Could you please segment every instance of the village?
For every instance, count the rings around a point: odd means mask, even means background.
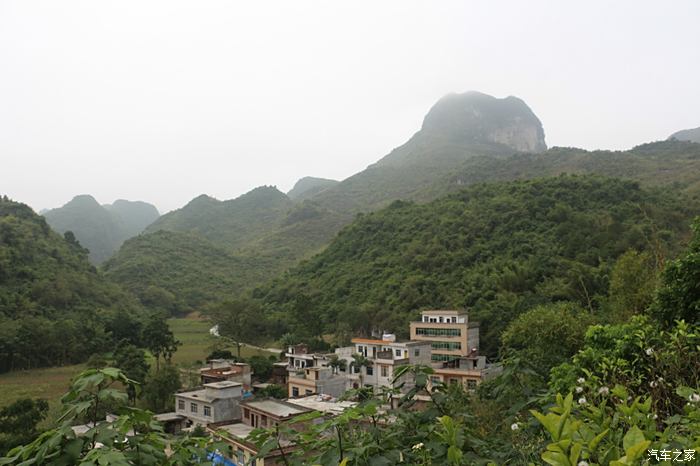
[[[270,428],[288,420],[297,429],[303,429],[303,423],[294,423],[294,418],[315,411],[325,416],[334,416],[357,404],[353,397],[343,395],[355,393],[360,389],[376,392],[385,389],[396,390],[387,409],[397,408],[399,397],[415,386],[412,373],[408,370],[396,377],[401,366],[412,365],[428,366],[432,369],[427,391],[437,384],[457,384],[470,391],[500,371],[500,366],[488,363],[479,353],[479,324],[469,321],[466,311],[450,310],[427,310],[422,312],[420,321],[410,322],[410,341],[398,341],[394,334],[385,333],[375,338],[353,338],[351,346],[337,348],[333,353],[311,353],[305,344],[290,345],[284,354],[285,361],[275,362],[270,380],[253,383],[254,375],[249,364],[215,358],[198,371],[202,387],[175,394],[174,411],[155,416],[171,434],[203,428],[209,435],[228,444],[228,450],[212,453],[212,459],[216,464],[247,465],[260,451],[248,437],[252,430]],[[265,397],[265,388],[272,384],[286,386],[287,400]],[[253,464],[260,465],[277,464],[281,450],[272,450]],[[421,409],[429,399],[426,393],[418,393],[412,409]],[[291,452],[296,446],[291,442],[282,449]]]

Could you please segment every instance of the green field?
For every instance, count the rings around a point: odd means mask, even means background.
[[[173,318],[168,320],[168,323],[175,336],[182,344],[173,357],[173,362],[182,365],[190,365],[198,361],[203,362],[212,350],[214,346],[219,339],[208,332],[212,325],[209,321],[192,318]],[[269,356],[275,354],[266,351],[246,346],[241,347],[241,357],[246,358],[255,355]],[[227,347],[234,355],[236,354],[235,345]]]
[[[50,412],[49,419],[55,419],[60,409],[60,397],[66,392],[72,378],[85,368],[83,364],[68,366],[18,371],[0,374],[0,407],[6,406],[21,398],[43,398],[48,400],[50,404]],[[173,357],[173,363],[184,366],[190,366],[199,361],[204,361],[217,339],[208,333],[212,324],[207,321],[195,318],[174,318],[167,321],[175,336],[182,344]],[[245,358],[255,355],[269,356],[274,353],[243,346],[240,354]],[[236,348],[230,348],[234,355]]]
[[[43,398],[49,401],[49,414],[47,419],[56,419],[60,411],[60,398],[66,392],[72,378],[85,368],[84,364],[68,366],[18,371],[0,374],[0,407],[8,405],[21,398]]]

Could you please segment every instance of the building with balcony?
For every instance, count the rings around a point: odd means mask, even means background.
[[[345,347],[336,349],[336,353],[340,359],[346,360],[348,388],[358,388],[362,386],[381,387],[389,387],[393,386],[394,373],[397,367],[406,364],[418,364],[429,365],[431,361],[430,356],[431,347],[430,342],[412,341],[398,342],[393,334],[384,334],[381,339],[375,339],[355,338],[351,340],[353,346]],[[354,365],[353,354],[360,354],[368,360],[369,364],[361,367]],[[403,379],[396,383],[404,383],[404,389],[408,390],[412,385],[411,380]]]
[[[332,368],[328,367],[309,367],[290,372],[287,385],[289,398],[307,397],[313,395],[328,395],[334,397],[339,397],[347,390],[347,377],[343,374],[335,374]]]
[[[431,361],[436,362],[444,362],[466,357],[478,355],[479,345],[479,325],[475,322],[469,322],[466,311],[454,310],[427,310],[422,312],[420,321],[410,323],[410,339],[414,341],[429,342],[431,346]]]

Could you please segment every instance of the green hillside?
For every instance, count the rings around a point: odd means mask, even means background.
[[[344,229],[325,251],[269,284],[255,290],[254,296],[266,304],[269,320],[287,322],[282,332],[304,327],[304,320],[320,321],[325,332],[369,332],[373,330],[389,330],[405,336],[408,322],[422,308],[468,308],[474,320],[481,321],[483,350],[494,355],[500,333],[515,316],[537,304],[553,301],[575,301],[587,308],[598,309],[608,289],[608,276],[615,259],[629,249],[644,250],[655,244],[657,252],[672,257],[687,237],[690,218],[698,213],[698,204],[674,192],[642,189],[637,182],[591,177],[564,176],[554,178],[479,185],[423,205],[399,201],[380,211],[360,217]],[[304,302],[305,308],[300,315],[298,302]]]
[[[235,252],[258,238],[261,234],[279,227],[283,222],[294,203],[283,193],[271,186],[261,186],[233,200],[219,201],[205,195],[199,196],[182,208],[164,215],[147,228],[147,232],[163,230],[195,234],[222,248]]]
[[[120,284],[134,293],[147,307],[177,313],[199,309],[207,303],[221,299],[246,286],[251,277],[258,277],[264,265],[236,257],[196,235],[165,231],[159,231],[154,233],[144,234],[126,241],[118,253],[104,264],[103,269],[107,278]]]
[[[300,201],[311,197],[328,188],[336,185],[339,181],[313,177],[305,177],[298,180],[293,187],[287,194],[289,198],[296,201]]]
[[[428,202],[476,183],[546,177],[565,173],[602,175],[637,180],[643,185],[679,188],[693,196],[700,191],[700,144],[672,140],[642,145],[627,151],[588,151],[572,148],[554,148],[547,151],[541,122],[523,101],[514,97],[500,99],[473,92],[447,96],[436,103],[426,116],[420,130],[408,141],[368,168],[338,183],[328,180],[302,179],[290,193],[294,200],[272,187],[260,187],[236,199],[221,201],[202,195],[178,210],[165,215],[148,228],[148,232],[163,230],[187,233],[205,240],[191,260],[196,263],[211,255],[218,257],[215,268],[205,273],[210,279],[226,285],[213,287],[207,297],[217,298],[260,285],[324,249],[342,228],[352,222],[357,214],[376,211],[397,200]],[[128,249],[140,251],[138,260],[128,251],[110,260],[110,276],[142,297],[144,287],[151,285],[162,289],[168,281],[161,273],[167,268],[151,266],[134,270],[135,263],[166,264],[171,260],[161,254],[179,248],[180,236],[142,236],[132,239]],[[206,299],[194,299],[180,287],[168,287],[179,306],[200,306]],[[131,270],[139,276],[139,281],[131,279],[132,273],[112,274],[117,269]],[[181,267],[182,273],[199,272],[199,268]],[[186,282],[201,283],[201,277],[191,276]],[[207,244],[220,249],[204,252]],[[121,264],[127,257],[131,265]],[[224,274],[216,279],[219,270]]]
[[[0,371],[79,362],[98,351],[104,349],[120,336],[119,325],[128,325],[141,309],[135,299],[107,280],[88,262],[87,253],[70,233],[63,238],[52,230],[43,217],[36,214],[27,206],[2,197],[0,201]]]
[[[56,231],[62,234],[70,230],[82,245],[89,250],[89,258],[92,263],[99,264],[111,256],[121,245],[125,240],[138,234],[147,226],[159,217],[157,209],[152,205],[141,201],[134,202],[123,200],[117,200],[111,205],[101,205],[90,195],[78,195],[62,207],[50,210],[43,214],[50,226]]]

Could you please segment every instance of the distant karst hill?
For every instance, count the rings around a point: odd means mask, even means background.
[[[309,198],[330,187],[334,186],[339,183],[338,181],[329,179],[310,177],[305,177],[298,180],[293,187],[287,194],[289,198],[296,201],[300,201]]]
[[[681,141],[687,141],[691,142],[700,143],[700,127],[697,128],[682,130],[675,133],[670,136],[669,139],[673,139]]]
[[[671,140],[642,145],[627,151],[586,151],[574,148],[554,148],[547,150],[542,123],[524,101],[516,97],[496,98],[476,91],[461,94],[451,94],[439,100],[428,112],[420,129],[405,143],[362,171],[340,182],[309,177],[301,179],[287,195],[270,186],[259,187],[236,199],[221,201],[202,195],[180,209],[165,215],[147,229],[147,234],[132,239],[129,244],[130,253],[116,256],[110,263],[110,270],[123,270],[121,262],[128,259],[133,266],[136,250],[140,256],[140,260],[154,265],[139,274],[138,295],[149,285],[161,288],[165,282],[164,269],[157,265],[170,261],[166,254],[184,241],[179,235],[148,236],[161,229],[205,239],[189,252],[195,261],[208,244],[227,253],[221,258],[231,265],[217,264],[221,283],[231,283],[231,293],[260,284],[324,249],[341,229],[359,214],[378,210],[397,200],[407,200],[424,203],[463,189],[475,183],[537,178],[567,173],[586,174],[590,173],[638,180],[646,186],[661,185],[691,194],[700,194],[700,144]],[[184,304],[204,301],[182,296],[177,287],[171,290],[176,301]],[[127,273],[113,273],[114,279],[130,288],[137,285],[127,280]],[[220,293],[220,288],[211,286],[207,295],[208,300]],[[198,273],[196,268],[181,267],[182,276]],[[158,247],[139,247],[140,243],[158,243]],[[191,276],[193,284],[199,279]]]
[[[46,220],[53,229],[60,233],[72,231],[82,246],[89,250],[89,259],[94,264],[99,264],[111,256],[121,245],[125,240],[138,234],[147,226],[158,218],[159,214],[156,208],[150,204],[138,201],[117,200],[113,204],[101,205],[90,195],[79,195],[63,206],[43,213]]]

